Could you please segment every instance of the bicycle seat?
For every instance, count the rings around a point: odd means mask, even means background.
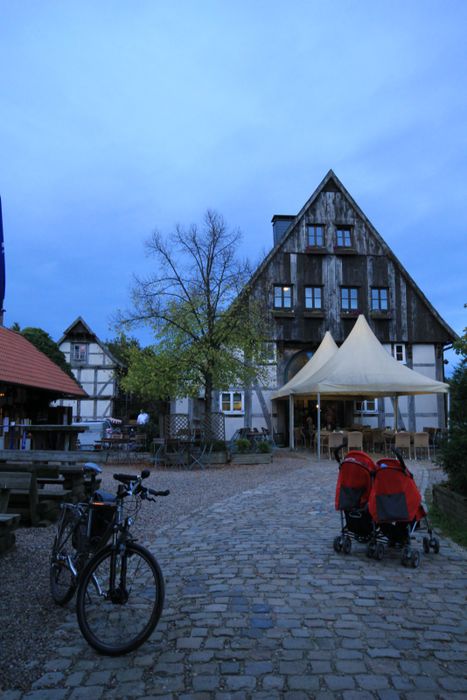
[[[100,490],[96,490],[93,495],[92,500],[94,502],[98,502],[108,504],[114,504],[116,500],[116,495]]]
[[[98,474],[102,472],[102,468],[100,466],[93,462],[88,462],[83,465],[84,470],[86,471],[93,472],[96,474]]]

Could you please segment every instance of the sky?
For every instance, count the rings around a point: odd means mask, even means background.
[[[178,224],[200,223],[207,208],[220,212],[230,227],[243,231],[240,253],[257,263],[272,246],[272,215],[297,213],[331,168],[443,318],[460,334],[466,325],[467,204],[467,3],[462,0],[337,0],[333,2],[258,0],[131,0],[0,1],[0,195],[2,200],[6,264],[5,325],[43,327],[55,340],[80,315],[103,341],[116,335],[111,324],[118,309],[128,308],[133,277],[151,270],[143,244],[155,229],[167,234]],[[141,332],[143,344],[150,338]]]

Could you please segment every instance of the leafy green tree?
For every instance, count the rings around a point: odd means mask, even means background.
[[[448,436],[442,447],[439,460],[448,476],[451,487],[456,491],[467,496],[467,327],[459,340],[454,343],[455,350],[461,357],[461,362],[456,368],[449,382],[450,386],[450,416]]]
[[[249,263],[238,260],[237,253],[240,236],[239,232],[228,229],[222,217],[213,211],[206,211],[202,228],[192,225],[187,229],[177,226],[172,234],[166,238],[156,231],[147,243],[147,252],[155,261],[155,272],[146,279],[136,279],[132,294],[133,308],[128,314],[119,316],[121,327],[130,328],[138,324],[150,326],[154,332],[155,344],[143,350],[132,347],[127,377],[121,382],[127,390],[162,399],[184,396],[197,396],[203,390],[206,414],[212,411],[212,389],[238,384],[250,384],[258,379],[265,359],[265,314],[260,302],[248,298],[248,281],[251,275]]]
[[[21,330],[19,324],[15,323],[11,328],[20,333],[39,350],[47,356],[66,373],[76,381],[70,365],[69,365],[64,354],[60,349],[58,345],[47,332],[40,328],[32,327],[26,327]]]

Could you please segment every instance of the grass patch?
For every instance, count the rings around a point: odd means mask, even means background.
[[[430,521],[434,529],[463,547],[467,549],[467,523],[460,522],[459,520],[446,514],[433,504],[431,489],[427,489],[425,496],[428,508]]]

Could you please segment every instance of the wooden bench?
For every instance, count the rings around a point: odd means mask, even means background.
[[[9,491],[9,495],[7,513],[21,516],[21,520],[29,522],[33,525],[37,524],[39,519],[38,512],[38,505],[39,501],[37,491],[37,484],[35,475],[29,472],[2,472],[0,474],[0,488],[4,489]]]
[[[4,449],[0,451],[0,462],[17,463],[38,463],[79,464],[89,462],[94,462],[99,464],[103,464],[107,463],[109,455],[108,451],[87,451],[75,450],[71,451],[61,450],[18,450]]]
[[[8,507],[10,493],[10,489],[5,486],[0,486],[0,554],[12,548],[15,543],[15,535],[13,531],[19,526],[21,514],[13,513],[10,514],[6,512]]]

